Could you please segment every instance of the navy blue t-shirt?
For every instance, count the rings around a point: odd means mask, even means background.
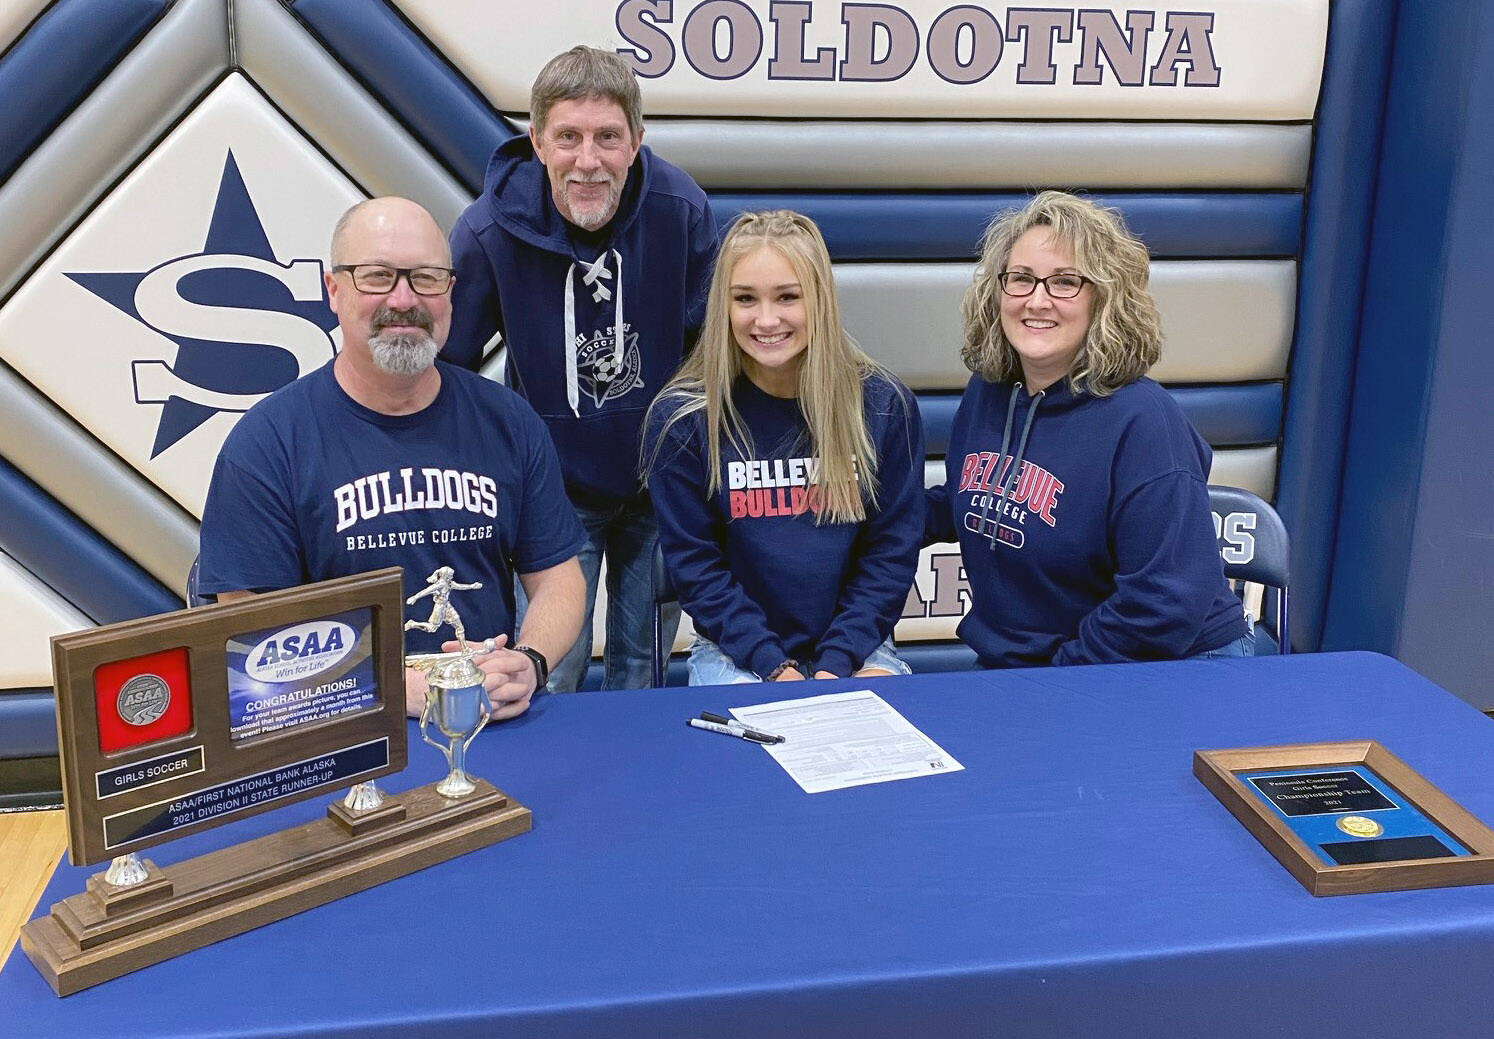
[[[225,440],[213,473],[202,522],[200,584],[202,592],[267,591],[395,565],[404,566],[404,595],[420,591],[435,568],[451,565],[458,583],[482,582],[482,590],[455,592],[453,599],[470,640],[515,633],[513,576],[552,567],[577,554],[585,536],[564,491],[554,447],[534,411],[512,392],[470,372],[437,362],[442,384],[434,402],[416,414],[393,416],[371,411],[351,399],[336,382],[332,362],[281,389],[249,411]],[[452,636],[449,628],[430,634],[415,630],[406,633],[407,651],[432,651]],[[406,619],[428,620],[432,603],[427,597],[406,608]]]

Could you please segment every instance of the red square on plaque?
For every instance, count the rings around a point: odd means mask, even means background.
[[[101,665],[95,671],[94,676],[100,752],[109,753],[184,734],[190,731],[193,723],[186,648],[179,647]]]

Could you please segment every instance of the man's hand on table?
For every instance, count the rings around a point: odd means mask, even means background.
[[[468,642],[467,646],[474,651],[472,661],[483,674],[483,686],[489,701],[489,715],[492,720],[499,721],[515,717],[528,709],[535,691],[536,675],[534,662],[524,654],[506,648],[507,635],[500,635],[488,641],[496,648],[488,650],[485,643]],[[428,685],[425,673],[417,669],[407,668],[405,674],[405,694],[407,715],[418,718],[424,710]],[[442,652],[455,652],[460,646],[454,639],[442,644]]]

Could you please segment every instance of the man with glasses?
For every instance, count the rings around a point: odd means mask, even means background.
[[[277,391],[246,413],[223,444],[213,475],[202,520],[200,589],[223,600],[393,565],[404,567],[408,593],[441,568],[481,590],[465,593],[459,607],[468,631],[487,641],[475,660],[484,673],[494,719],[521,714],[580,628],[585,586],[576,557],[585,536],[565,496],[553,445],[533,410],[508,389],[435,359],[450,327],[453,274],[446,240],[428,212],[406,199],[385,198],[359,203],[341,217],[333,234],[326,294],[342,331],[342,348],[333,362]],[[424,675],[406,671],[406,703],[412,715],[424,705]],[[407,652],[441,650],[442,633],[407,632]],[[530,606],[515,640],[514,577],[529,595]]]
[[[446,359],[476,369],[488,344],[507,348],[506,381],[541,414],[557,446],[567,489],[589,536],[580,558],[587,581],[586,621],[580,639],[551,675],[551,690],[574,691],[592,654],[591,618],[602,557],[607,558],[607,634],[603,686],[630,689],[650,685],[653,610],[652,567],[658,528],[639,477],[640,439],[645,410],[676,368],[699,327],[716,247],[716,227],[704,194],[688,175],[644,148],[640,90],[630,67],[613,52],[578,46],[552,59],[538,74],[531,91],[529,132],[501,144],[489,165],[483,191],[459,220],[451,235],[457,279]],[[672,639],[679,612],[665,618],[667,638]]]

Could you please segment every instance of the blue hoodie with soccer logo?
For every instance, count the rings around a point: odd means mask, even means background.
[[[453,318],[442,358],[475,369],[495,332],[508,349],[506,380],[541,415],[557,447],[568,494],[579,506],[604,507],[639,494],[639,445],[646,408],[677,368],[700,326],[717,244],[717,228],[703,192],[685,173],[641,147],[629,172],[614,219],[594,233],[570,225],[554,206],[546,173],[527,136],[520,134],[501,145],[489,163],[482,195],[462,214],[451,234],[454,267]]]

